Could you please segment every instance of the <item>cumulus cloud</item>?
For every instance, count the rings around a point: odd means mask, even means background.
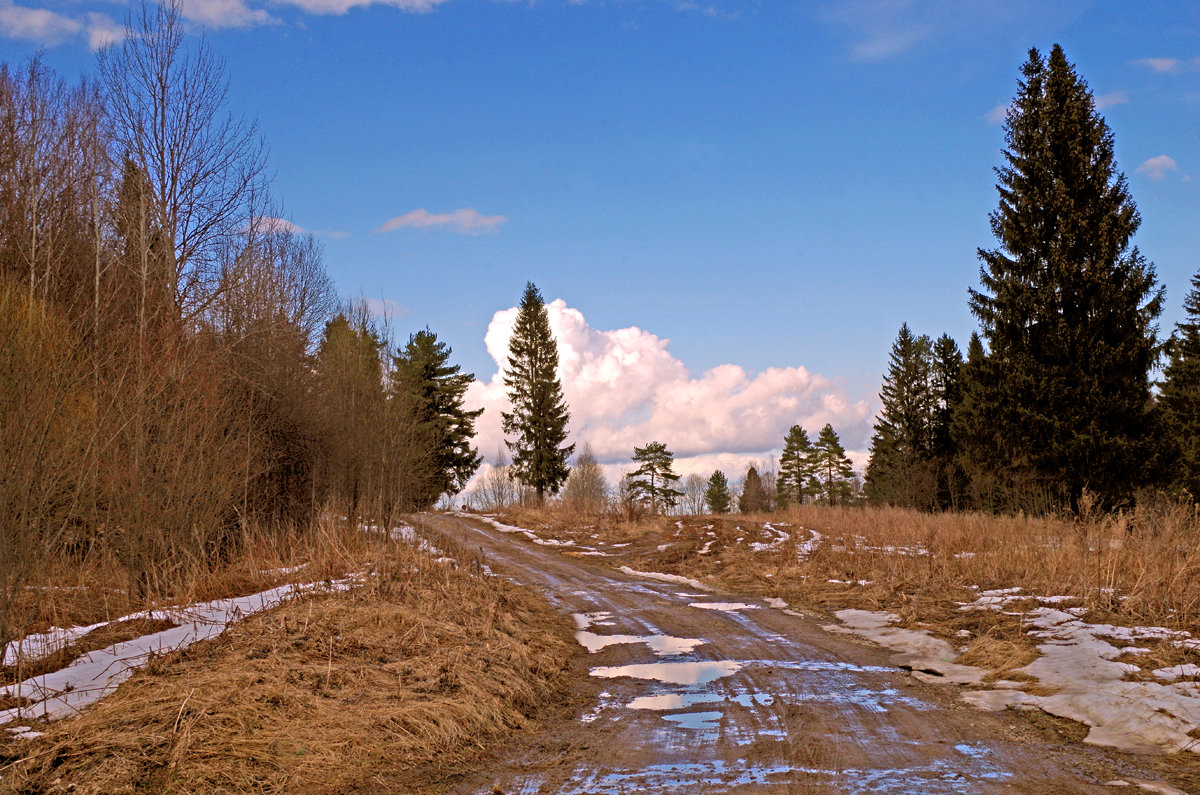
[[[202,24],[211,28],[241,28],[277,22],[278,21],[264,10],[251,8],[242,0],[183,0],[182,9],[183,16],[188,20]]]
[[[592,329],[581,312],[559,299],[546,305],[560,355],[559,374],[571,413],[571,441],[589,443],[600,462],[609,464],[610,476],[628,462],[634,447],[661,440],[677,457],[677,470],[682,476],[694,472],[707,475],[719,467],[736,479],[750,463],[775,459],[788,427],[800,423],[812,436],[827,422],[838,431],[856,464],[862,467],[874,412],[874,395],[852,398],[838,382],[800,367],[778,367],[753,374],[734,364],[724,364],[695,376],[669,350],[669,341],[638,327],[610,330]],[[474,381],[466,395],[467,406],[486,409],[478,422],[476,444],[489,459],[503,445],[499,414],[509,408],[502,375],[517,308],[496,312],[485,335],[485,344],[498,369],[488,382]]]
[[[462,234],[470,234],[474,235],[486,232],[496,232],[508,219],[503,215],[486,216],[471,208],[463,208],[447,213],[431,213],[422,208],[407,213],[389,220],[376,229],[373,233],[382,233],[404,228],[432,228],[443,227]]]
[[[1150,158],[1137,167],[1136,172],[1146,174],[1151,180],[1160,180],[1164,178],[1168,172],[1177,171],[1177,164],[1174,159],[1164,154]]]
[[[0,0],[0,34],[6,37],[31,41],[46,45],[58,44],[80,33],[83,29],[83,24],[79,21],[46,9],[32,8],[17,5],[9,0]]]

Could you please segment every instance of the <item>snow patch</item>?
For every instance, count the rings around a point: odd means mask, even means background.
[[[979,668],[954,663],[960,652],[944,640],[934,637],[924,630],[912,630],[891,626],[900,619],[892,613],[851,609],[835,611],[835,615],[844,626],[823,626],[828,631],[859,635],[898,652],[891,660],[898,666],[912,670],[914,677],[929,681],[949,682],[961,684],[976,684],[987,673]]]
[[[664,573],[639,571],[626,566],[622,566],[617,569],[628,575],[669,583],[686,585],[699,590],[708,592],[712,590],[710,587],[694,579],[678,575]]]

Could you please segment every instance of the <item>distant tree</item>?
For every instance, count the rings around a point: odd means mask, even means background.
[[[565,486],[562,497],[564,503],[583,513],[598,513],[604,509],[608,495],[608,485],[602,468],[589,445],[585,443],[581,451],[577,454]]]
[[[738,510],[742,513],[759,513],[767,510],[767,498],[762,479],[755,466],[750,466],[743,481],[743,486],[738,499]]]
[[[1200,499],[1200,272],[1192,277],[1192,288],[1185,299],[1184,308],[1187,316],[1177,327],[1168,345],[1169,355],[1161,391],[1160,401],[1163,408],[1166,436],[1173,440],[1174,465],[1170,467],[1170,483],[1175,489],[1185,491],[1194,499]]]
[[[434,442],[434,466],[436,473],[428,501],[431,506],[442,494],[454,494],[463,489],[479,467],[482,460],[470,443],[475,433],[475,422],[482,413],[482,409],[468,410],[462,406],[466,390],[474,379],[474,374],[460,372],[460,367],[449,363],[451,348],[428,329],[410,335],[407,345],[393,357],[393,370],[390,389],[392,399],[404,393],[411,400],[417,422],[425,426]]]
[[[698,515],[703,513],[705,509],[705,502],[704,498],[707,482],[702,476],[693,473],[686,476],[683,480],[683,489],[686,510],[689,515]]]
[[[1004,508],[997,492],[998,483],[1011,480],[1006,463],[1009,459],[1000,453],[1001,445],[996,433],[996,425],[992,419],[994,407],[987,399],[982,379],[986,355],[979,333],[972,333],[968,345],[966,358],[959,372],[958,401],[951,412],[951,435],[955,449],[954,466],[963,473],[965,508],[993,511]]]
[[[510,462],[502,445],[497,452],[493,465],[482,475],[481,480],[475,491],[475,499],[484,510],[494,511],[507,509],[518,503],[521,497],[519,486],[512,476]]]
[[[962,501],[965,477],[957,461],[957,452],[953,431],[953,414],[961,399],[961,370],[963,362],[962,355],[955,341],[944,333],[934,344],[932,352],[931,386],[934,405],[931,432],[931,452],[937,474],[937,503],[939,507],[957,509]]]
[[[891,350],[888,370],[880,394],[882,409],[875,424],[871,445],[871,456],[866,473],[866,491],[874,502],[927,509],[933,508],[936,500],[936,467],[932,460],[934,414],[936,401],[932,381],[932,347],[927,335],[914,336],[905,322],[901,327]]]
[[[852,479],[854,475],[852,464],[846,455],[838,436],[830,424],[826,424],[820,432],[814,446],[814,459],[817,465],[820,490],[819,499],[827,505],[835,505],[848,502],[853,495]]]
[[[636,481],[630,473],[624,473],[618,482],[617,491],[617,502],[623,514],[627,517],[633,517],[640,513],[641,497]]]
[[[510,342],[508,366],[503,378],[513,410],[502,414],[503,433],[517,435],[508,445],[513,454],[513,472],[516,477],[534,490],[538,505],[543,505],[546,492],[556,493],[568,477],[569,469],[566,462],[574,450],[574,445],[565,445],[569,415],[558,376],[558,349],[550,328],[548,315],[541,293],[530,281],[526,286]]]
[[[706,503],[710,511],[715,514],[725,514],[729,512],[731,505],[731,497],[727,478],[722,471],[718,470],[713,473],[708,482],[704,497]]]
[[[660,507],[672,508],[682,493],[670,486],[679,480],[679,476],[672,470],[674,457],[664,444],[659,442],[651,442],[645,446],[634,450],[633,460],[638,466],[631,475],[633,486],[642,499],[649,503],[651,514],[657,514]]]
[[[777,506],[781,508],[791,504],[801,505],[818,491],[812,445],[805,430],[800,425],[793,425],[785,438],[783,451],[781,455],[776,491]]]
[[[999,205],[989,218],[999,247],[979,250],[981,289],[970,291],[970,308],[979,320],[987,354],[976,370],[984,412],[995,426],[1000,446],[992,451],[1001,470],[1011,472],[1018,488],[1075,505],[1085,487],[1110,503],[1130,495],[1145,480],[1153,435],[1149,373],[1157,358],[1156,325],[1164,297],[1153,266],[1130,243],[1141,221],[1124,177],[1115,167],[1113,134],[1098,112],[1090,89],[1056,44],[1046,60],[1036,49],[1031,50],[1005,124],[1004,164],[997,169]]]

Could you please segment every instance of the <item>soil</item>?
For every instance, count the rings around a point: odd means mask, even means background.
[[[959,703],[956,688],[922,682],[888,662],[891,654],[872,645],[821,630],[820,618],[770,607],[763,600],[704,592],[686,586],[627,576],[596,560],[567,555],[475,520],[452,516],[427,516],[425,528],[475,552],[496,573],[540,590],[561,612],[581,615],[581,642],[590,643],[591,687],[599,691],[589,709],[495,752],[485,765],[449,788],[454,793],[771,792],[972,793],[1080,793],[1121,791],[1104,784],[1118,779],[1161,780],[1160,761],[1080,744],[1074,725],[1036,713],[983,713]],[[698,608],[696,604],[731,603],[722,609]]]

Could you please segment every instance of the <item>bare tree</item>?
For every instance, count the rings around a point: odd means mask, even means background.
[[[685,477],[683,481],[684,499],[683,503],[688,514],[695,515],[705,513],[705,493],[708,483],[707,479],[694,473]]]
[[[608,484],[601,467],[589,445],[585,443],[580,453],[576,456],[565,486],[562,499],[564,503],[583,513],[598,513],[604,510],[608,493]]]
[[[226,109],[229,88],[222,63],[202,39],[185,48],[180,0],[169,0],[165,4],[143,3],[128,21],[125,40],[100,52],[99,69],[116,161],[128,160],[137,169],[149,192],[148,227],[165,238],[165,276],[173,292],[175,317],[186,320],[203,310],[222,288],[220,258],[231,236],[238,236],[255,213],[253,204],[265,198],[265,150],[254,123],[235,118]]]

